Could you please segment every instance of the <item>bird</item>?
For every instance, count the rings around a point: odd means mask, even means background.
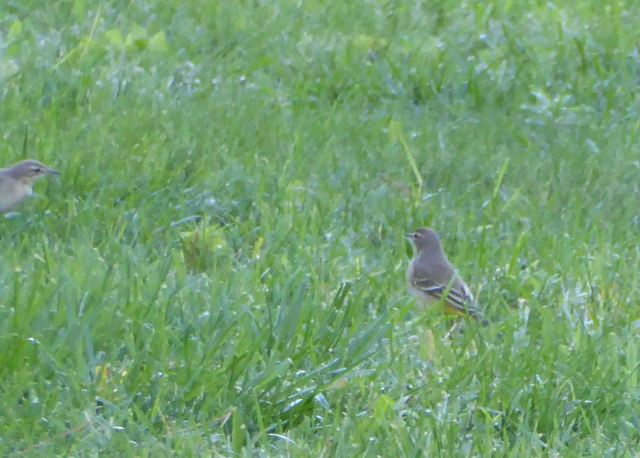
[[[56,176],[61,173],[51,168],[36,160],[24,160],[10,167],[4,168],[0,168],[0,213],[6,213],[12,210],[25,199],[33,194],[33,184],[40,178],[46,176]]]
[[[409,291],[423,303],[428,306],[444,301],[446,313],[456,315],[468,315],[485,325],[489,323],[483,318],[481,310],[475,302],[470,290],[448,259],[441,245],[440,240],[436,232],[430,228],[423,227],[404,235],[412,243],[415,253],[415,257],[409,264],[406,273]]]

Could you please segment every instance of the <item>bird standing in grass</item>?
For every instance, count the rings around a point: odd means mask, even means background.
[[[59,172],[50,168],[39,162],[34,160],[25,160],[7,168],[0,169],[0,213],[5,213],[10,211],[26,198],[33,194],[32,187],[35,181],[44,176],[51,175],[59,175]]]
[[[489,323],[482,318],[482,313],[474,302],[473,297],[469,289],[450,262],[441,246],[438,235],[431,228],[421,228],[405,235],[415,248],[416,256],[410,263],[407,270],[407,278],[410,292],[427,306],[443,301],[446,313],[457,315],[468,315],[479,321],[485,326]]]

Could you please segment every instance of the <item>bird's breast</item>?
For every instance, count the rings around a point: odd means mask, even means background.
[[[413,262],[410,262],[407,268],[406,274],[407,288],[409,293],[417,299],[424,305],[430,305],[434,303],[438,302],[438,300],[431,296],[426,294],[422,291],[421,291],[413,285],[412,278],[414,274],[414,267]]]
[[[16,181],[3,180],[0,184],[0,212],[5,212],[9,211],[24,199],[32,195],[33,193],[32,187]]]

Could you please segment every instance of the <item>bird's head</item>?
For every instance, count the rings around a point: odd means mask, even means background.
[[[411,242],[415,247],[418,252],[424,249],[428,249],[441,250],[440,245],[439,237],[432,229],[428,228],[420,228],[413,232],[405,234],[405,238]]]
[[[29,183],[31,183],[44,176],[51,175],[57,175],[61,174],[57,171],[48,167],[39,161],[33,160],[25,160],[15,165],[8,170],[9,173],[14,179]]]

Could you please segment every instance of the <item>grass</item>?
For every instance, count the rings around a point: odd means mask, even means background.
[[[32,156],[62,171],[61,179],[42,182],[15,218],[1,220],[0,311],[0,451],[1,455],[249,456],[635,456],[640,436],[638,236],[639,159],[638,18],[632,1],[597,3],[403,1],[330,2],[74,1],[7,1],[0,6],[0,108],[3,165]],[[447,339],[448,326],[438,312],[420,313],[405,291],[404,270],[411,253],[402,234],[423,224],[437,228],[451,257],[487,309],[492,325],[486,329],[469,322]]]

